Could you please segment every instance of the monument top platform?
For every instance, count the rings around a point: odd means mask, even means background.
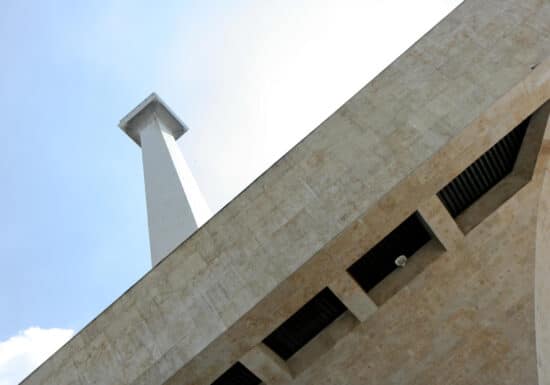
[[[153,93],[144,100],[124,117],[119,123],[119,127],[137,144],[141,147],[140,130],[148,124],[153,119],[159,119],[162,125],[176,140],[189,130],[188,128],[167,105],[154,91]]]

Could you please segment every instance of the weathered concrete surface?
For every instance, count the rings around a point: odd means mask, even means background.
[[[34,373],[23,384],[207,384],[260,343],[265,336],[326,285],[330,285],[353,262],[518,123],[550,98],[549,2],[540,0],[468,0],[412,47],[141,280]],[[484,384],[505,384],[508,379],[521,379],[520,384],[536,384],[533,300],[534,210],[532,189],[527,188],[488,218],[495,230],[489,232],[484,222],[468,232],[468,240],[487,239],[475,249],[468,245],[427,261],[423,273],[408,278],[408,286],[394,285],[398,293],[380,292],[372,298],[381,308],[320,358],[326,367],[314,361],[294,381],[306,384],[315,377],[315,366],[323,376],[320,383],[400,383],[404,378],[432,383],[473,383],[474,378],[486,379]],[[365,370],[374,365],[377,369],[373,377],[343,370],[345,364],[332,352],[341,351],[357,369],[356,354],[341,347],[353,337],[368,344]],[[455,292],[443,288],[435,272],[448,279]],[[515,235],[509,229],[532,228],[528,234]],[[523,244],[528,252],[511,248]],[[519,283],[514,274],[526,280]]]

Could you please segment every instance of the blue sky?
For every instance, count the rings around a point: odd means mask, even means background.
[[[0,254],[3,264],[0,274],[0,361],[3,341],[8,341],[32,327],[78,331],[150,269],[143,181],[139,148],[117,128],[117,121],[151,92],[156,91],[191,129],[178,142],[212,210],[217,211],[457,5],[459,0],[360,0],[202,1],[164,1],[155,3],[136,0],[77,2],[65,0],[18,1],[4,0],[0,21],[0,107],[2,114],[0,165]]]

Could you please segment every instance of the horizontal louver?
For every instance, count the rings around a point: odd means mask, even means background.
[[[286,360],[289,358],[344,312],[346,308],[334,294],[326,287],[267,337],[264,339],[264,343],[283,359]]]
[[[440,191],[438,195],[452,216],[456,217],[512,171],[514,165],[518,155],[528,123],[528,118],[504,137]]]

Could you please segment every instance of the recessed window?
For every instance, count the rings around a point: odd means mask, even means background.
[[[518,155],[529,121],[529,117],[504,137],[453,180],[437,194],[453,218],[455,218],[470,206],[483,195],[487,192],[512,171]]]
[[[256,376],[242,364],[239,362],[237,362],[217,379],[211,385],[258,385],[261,383],[261,379]]]
[[[284,322],[263,341],[265,344],[283,359],[287,360],[347,310],[345,306],[328,288],[325,288],[295,313],[290,318]]]
[[[402,257],[411,258],[413,254],[429,241],[431,237],[418,213],[414,213],[352,265],[348,270],[350,274],[367,293],[398,267],[398,263],[403,263],[404,261]]]

